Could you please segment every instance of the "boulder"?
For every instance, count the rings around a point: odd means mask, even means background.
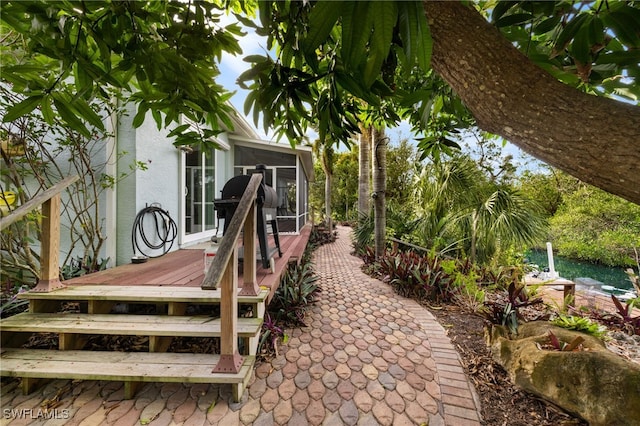
[[[557,327],[547,322],[531,322],[519,326],[517,337],[510,336],[506,328],[494,325],[487,333],[487,339],[494,359],[503,366],[514,383],[525,390],[542,398],[587,421],[592,426],[603,425],[640,425],[640,365],[626,360],[606,349],[604,343],[597,338],[583,333]],[[582,345],[584,350],[569,352],[545,349],[540,347],[549,344],[549,331],[553,332],[559,340],[568,343],[579,335],[585,339]]]

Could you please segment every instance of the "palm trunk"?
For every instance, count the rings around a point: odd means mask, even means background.
[[[329,231],[332,231],[332,218],[331,220],[332,214],[331,202],[332,184],[332,176],[331,171],[327,168],[325,171],[325,208],[326,224]]]
[[[359,122],[360,131],[359,150],[359,175],[358,210],[359,219],[370,215],[370,173],[371,172],[370,161],[371,130],[372,129]]]
[[[385,244],[386,208],[385,198],[386,182],[386,147],[387,139],[385,136],[384,128],[378,129],[374,128],[372,135],[372,140],[373,144],[371,152],[372,156],[372,170],[374,209],[374,238],[375,254],[376,258],[380,257],[384,254]]]

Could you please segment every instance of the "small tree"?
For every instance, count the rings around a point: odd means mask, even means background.
[[[122,153],[115,152],[113,147],[105,142],[111,135],[93,128],[92,137],[85,137],[69,128],[64,123],[56,121],[52,127],[43,121],[38,109],[12,122],[0,124],[0,136],[16,139],[24,150],[24,154],[16,157],[2,150],[2,169],[0,190],[16,192],[20,205],[70,175],[78,175],[82,178],[69,188],[63,198],[61,232],[68,243],[68,250],[62,259],[64,278],[98,270],[106,267],[106,259],[102,259],[103,247],[107,237],[104,227],[103,199],[106,192],[113,188],[116,182],[137,168],[143,169],[147,166],[140,162],[131,165],[130,170],[119,175],[108,174],[107,163],[117,163]],[[40,270],[39,252],[32,242],[41,240],[38,213],[3,230],[0,236],[3,249],[1,260],[2,278],[16,284],[33,284],[37,280]],[[8,105],[15,104],[16,95],[0,86],[1,99],[0,104],[0,114],[5,112]],[[104,111],[115,119],[118,113],[110,104],[99,103],[92,106],[99,111]]]

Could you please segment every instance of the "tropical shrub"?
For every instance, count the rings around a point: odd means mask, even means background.
[[[622,326],[625,331],[632,335],[640,335],[640,316],[632,316],[632,313],[635,301],[629,301],[629,303],[623,304],[615,295],[611,295],[612,300],[617,308],[616,316],[613,317],[615,322]]]
[[[488,307],[484,312],[485,319],[492,324],[506,326],[511,334],[516,335],[518,332],[519,321],[526,319],[523,313],[523,308],[534,305],[542,304],[543,300],[539,297],[531,297],[524,285],[520,283],[512,282],[505,293],[494,300],[488,301],[484,304]]]
[[[319,279],[315,275],[310,263],[306,263],[293,266],[288,269],[269,306],[270,311],[277,321],[289,326],[294,326],[305,325],[305,315],[310,305],[315,303],[315,296],[321,290],[315,282]]]
[[[277,357],[278,351],[278,340],[282,339],[286,341],[286,335],[283,328],[277,325],[277,322],[271,317],[270,313],[267,312],[264,319],[260,339],[258,346],[258,354],[267,355],[275,353]]]
[[[459,306],[468,311],[473,312],[479,312],[483,310],[486,294],[485,290],[483,290],[478,280],[479,278],[473,270],[468,274],[458,271],[454,274],[454,286],[457,290],[453,297],[454,302]]]
[[[419,254],[413,251],[387,251],[377,262],[379,266],[379,272],[382,276],[384,281],[388,282],[398,294],[420,300],[429,300],[439,302],[448,302],[452,300],[456,292],[456,288],[451,276],[443,266],[443,261],[437,256]]]

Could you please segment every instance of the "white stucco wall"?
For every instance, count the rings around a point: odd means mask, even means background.
[[[116,254],[117,264],[129,263],[134,254],[131,241],[131,236],[136,215],[144,208],[155,203],[160,205],[178,225],[180,190],[179,192],[180,154],[167,137],[168,131],[158,130],[155,123],[150,117],[137,129],[133,129],[131,125],[133,114],[120,118],[117,142],[118,152],[127,152],[120,159],[118,163],[118,174],[131,173],[131,175],[119,182],[117,187],[116,208],[116,239]],[[130,168],[136,161],[144,163],[148,170],[137,170],[132,174]],[[178,249],[177,240],[172,249]]]

